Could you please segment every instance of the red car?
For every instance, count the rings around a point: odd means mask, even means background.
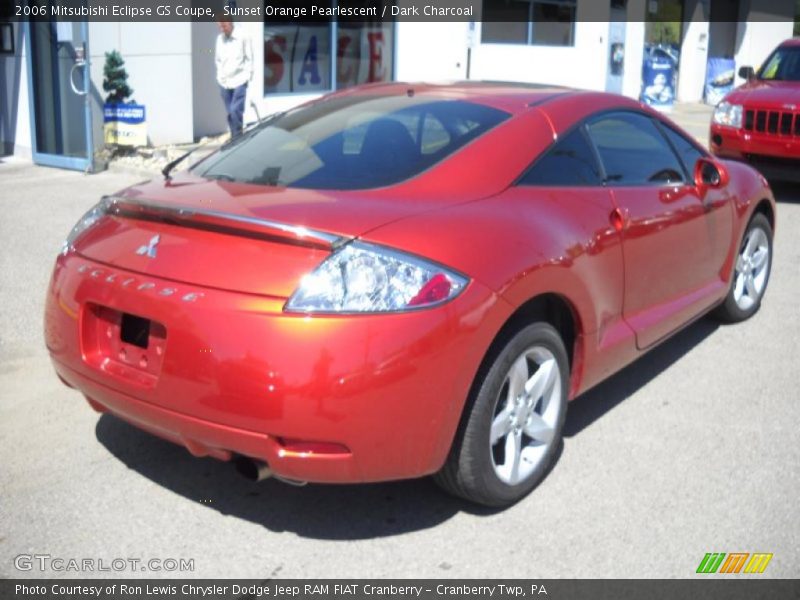
[[[715,110],[710,130],[710,146],[713,153],[719,157],[743,160],[751,163],[767,176],[787,180],[800,181],[800,38],[794,38],[786,41],[775,49],[757,73],[750,66],[740,67],[739,76],[747,79],[747,83],[728,94]]]
[[[270,475],[296,482],[367,482],[433,475],[447,490],[476,502],[499,506],[519,500],[545,476],[560,444],[568,401],[614,373],[687,324],[713,309],[726,320],[743,320],[758,310],[770,273],[776,204],[765,180],[747,165],[717,161],[663,116],[619,95],[485,83],[443,86],[394,83],[368,86],[334,94],[265,121],[179,175],[131,187],[97,204],[72,230],[55,265],[46,304],[46,340],[56,371],[66,384],[83,392],[92,406],[187,448],[194,455],[234,461],[255,479]]]

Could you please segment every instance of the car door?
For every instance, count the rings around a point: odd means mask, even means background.
[[[694,194],[703,205],[710,246],[709,262],[706,266],[711,278],[713,273],[721,280],[728,276],[722,270],[731,249],[731,242],[733,233],[734,217],[730,192],[727,187],[707,187],[702,190],[693,185],[687,184],[687,193]],[[697,161],[702,158],[710,158],[709,154],[695,143],[666,123],[658,122],[659,128],[664,134],[682,162],[690,179],[692,180]]]
[[[589,386],[603,379],[622,364],[629,362],[635,353],[634,335],[622,316],[624,277],[621,235],[614,225],[613,215],[615,208],[610,191],[604,187],[600,168],[596,154],[582,124],[561,134],[556,142],[522,176],[511,193],[520,193],[525,204],[532,208],[526,213],[540,225],[530,229],[536,232],[537,243],[548,257],[557,257],[556,262],[568,268],[581,282],[581,287],[586,293],[597,327],[595,331],[589,331],[584,341],[587,356],[599,355],[596,360],[586,359],[583,382]]]
[[[587,131],[598,153],[604,172],[604,177],[619,212],[623,240],[624,274],[623,316],[636,333],[637,346],[641,349],[649,347],[693,318],[717,299],[722,282],[713,268],[718,237],[710,223],[706,207],[686,169],[654,118],[631,110],[601,114],[587,123]]]

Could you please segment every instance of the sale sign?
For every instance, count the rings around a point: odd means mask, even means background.
[[[319,93],[331,90],[331,29],[329,25],[275,25],[265,26],[264,51],[264,93]],[[338,29],[336,44],[336,88],[343,88],[363,83],[388,81],[392,78],[392,53],[393,31],[391,25],[368,25],[360,24],[353,26],[341,25]]]
[[[337,86],[341,88],[366,83],[389,81],[392,73],[391,62],[391,46],[386,46],[391,37],[391,29],[378,26],[373,28],[359,27],[347,27],[341,26],[338,32],[337,47]]]
[[[331,89],[330,74],[330,51],[331,33],[328,24],[318,25],[277,25],[265,27],[264,58],[264,93],[284,93],[323,92]]]

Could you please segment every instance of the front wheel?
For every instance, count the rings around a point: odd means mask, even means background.
[[[560,446],[566,410],[569,368],[566,349],[556,329],[546,323],[536,323],[526,327],[513,336],[495,358],[488,370],[480,373],[473,391],[474,397],[467,405],[468,414],[463,419],[445,466],[434,478],[448,492],[474,502],[490,506],[504,506],[514,503],[527,494],[545,477]]]
[[[759,308],[768,283],[771,268],[773,239],[772,229],[766,217],[759,213],[752,218],[744,235],[736,261],[730,288],[723,304],[717,309],[716,314],[720,319],[730,322],[741,322],[753,315]]]

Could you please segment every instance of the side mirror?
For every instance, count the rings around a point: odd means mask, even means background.
[[[755,72],[752,66],[743,66],[739,68],[738,73],[739,77],[744,79],[748,81],[755,78]]]
[[[728,180],[728,176],[727,172],[722,165],[707,158],[699,158],[695,166],[694,175],[695,185],[701,190],[721,188],[727,184]]]

